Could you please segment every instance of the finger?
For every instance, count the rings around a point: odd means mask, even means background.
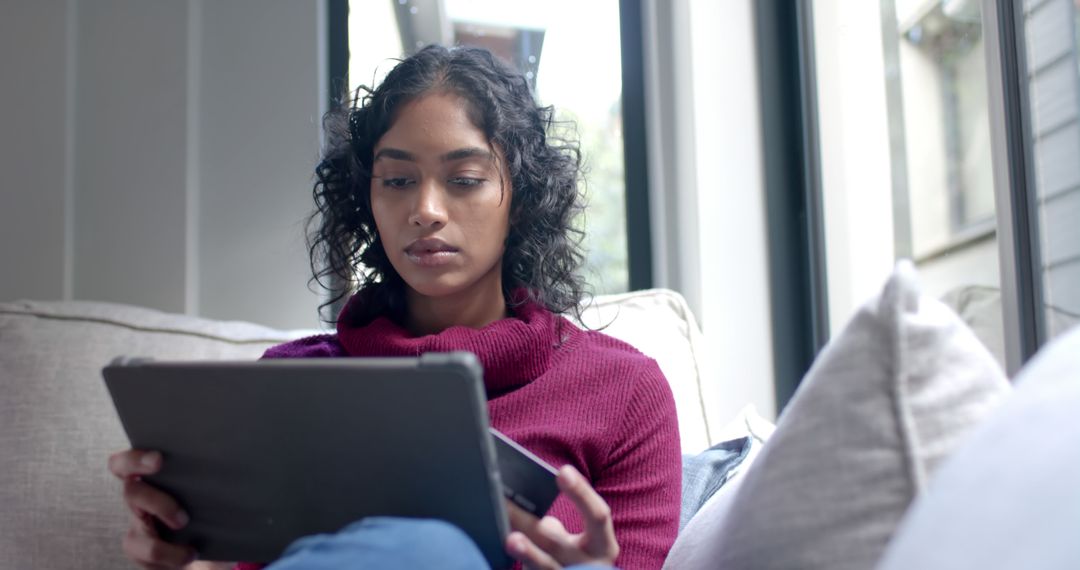
[[[539,520],[536,516],[523,509],[511,501],[507,500],[506,507],[511,529],[524,532],[530,531],[535,527]]]
[[[566,465],[558,472],[557,483],[560,489],[575,505],[583,517],[585,528],[583,549],[592,556],[615,557],[618,551],[618,545],[615,537],[610,507],[577,470],[572,465]]]
[[[511,528],[525,535],[532,543],[558,560],[564,563],[571,563],[580,561],[586,558],[578,546],[578,541],[569,533],[558,519],[548,516],[539,519],[532,514],[512,503],[508,503],[507,510]]]
[[[154,523],[154,518],[151,514],[132,508],[132,525],[137,532],[155,538],[160,538]]]
[[[188,524],[189,516],[171,496],[141,481],[127,480],[124,484],[124,500],[135,515],[146,513],[160,520],[174,530],[182,528]]]
[[[545,516],[539,520],[532,533],[525,533],[535,544],[563,564],[573,564],[587,561],[590,557],[581,547],[579,537],[570,534],[565,528],[561,521],[551,516]]]
[[[191,563],[184,567],[184,570],[232,570],[237,563],[227,562],[204,561],[200,560]]]
[[[508,535],[506,543],[507,552],[529,569],[538,570],[559,570],[563,567],[551,556],[541,549],[522,533],[515,531]]]
[[[108,460],[108,468],[117,478],[124,479],[153,474],[160,470],[162,463],[162,455],[156,451],[127,450],[112,454]]]
[[[136,562],[139,566],[147,570],[168,570],[189,569],[190,564],[179,566],[172,563],[160,563]]]
[[[142,532],[140,525],[132,525],[124,537],[122,543],[122,549],[126,556],[145,568],[178,568],[196,559],[196,552],[191,548],[186,546],[171,544]]]

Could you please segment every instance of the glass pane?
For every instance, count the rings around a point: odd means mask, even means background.
[[[1024,3],[1022,22],[1026,47],[1028,101],[1031,120],[1030,144],[1035,165],[1036,214],[1041,262],[1037,270],[1041,272],[1044,326],[1048,335],[1055,336],[1080,322],[1080,226],[1076,223],[1080,218],[1080,61],[1077,31],[1080,27],[1076,0],[1029,0]]]
[[[483,46],[521,70],[531,80],[540,104],[553,105],[564,128],[575,124],[586,168],[584,186],[588,206],[582,222],[585,231],[586,279],[597,294],[627,291],[628,283],[621,100],[621,61],[618,0],[529,2],[524,0],[371,0],[350,3],[349,29],[350,43],[350,75],[353,85],[377,83],[394,64],[394,59],[430,43]]]
[[[897,258],[912,258],[919,270],[924,291],[953,306],[1004,366],[1004,349],[984,45],[979,0],[880,0],[844,3],[815,0],[813,10],[831,329],[838,330],[866,298],[877,293]]]

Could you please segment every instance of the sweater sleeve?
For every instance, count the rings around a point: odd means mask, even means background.
[[[679,513],[681,497],[681,455],[675,403],[670,387],[655,361],[648,359],[648,364],[634,384],[621,421],[608,440],[612,444],[605,467],[593,486],[607,501],[612,510],[614,526],[621,553],[615,564],[623,570],[660,568],[678,533]]]
[[[262,359],[309,358],[341,357],[346,355],[345,351],[335,334],[324,334],[301,338],[293,341],[271,347],[264,352]]]

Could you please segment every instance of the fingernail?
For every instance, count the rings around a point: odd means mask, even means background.
[[[174,524],[177,529],[185,527],[190,521],[189,515],[184,511],[178,511],[173,517]]]
[[[144,467],[149,468],[153,468],[157,466],[160,458],[160,454],[156,452],[151,452],[143,455],[141,459],[141,463]]]

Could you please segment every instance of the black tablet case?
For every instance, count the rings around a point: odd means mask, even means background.
[[[458,526],[474,540],[493,568],[507,567],[511,562],[503,547],[508,528],[488,422],[480,365],[471,353],[450,353],[411,358],[268,360],[253,362],[180,362],[116,361],[102,372],[133,448],[163,451],[164,469],[146,480],[176,497],[192,518],[188,526],[177,532],[165,530],[167,540],[192,545],[204,560],[274,561],[294,539],[312,534],[334,532],[363,517],[377,515],[444,519]]]

